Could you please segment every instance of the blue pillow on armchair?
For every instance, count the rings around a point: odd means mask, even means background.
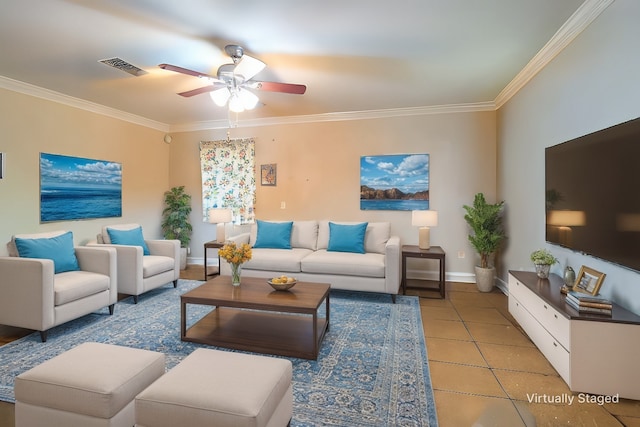
[[[143,250],[143,255],[150,255],[150,252],[146,243],[144,239],[141,226],[139,227],[127,230],[120,230],[107,227],[107,231],[112,244],[126,245],[133,246],[141,246]]]
[[[75,253],[72,232],[68,232],[51,238],[23,238],[15,237],[15,242],[16,248],[20,257],[27,258],[50,259],[54,261],[54,270],[55,274],[70,271],[76,271],[80,269]]]

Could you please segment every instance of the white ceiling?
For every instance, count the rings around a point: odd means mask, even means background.
[[[207,94],[184,98],[175,93],[206,85],[201,79],[158,69],[159,63],[168,63],[215,75],[219,65],[231,62],[222,49],[229,43],[242,45],[246,53],[268,64],[256,79],[303,84],[308,87],[305,95],[257,92],[264,106],[239,116],[239,121],[285,117],[420,108],[466,104],[493,105],[512,81],[534,74],[537,66],[552,58],[568,39],[591,21],[587,18],[610,0],[269,0],[1,0],[0,5],[0,77],[0,87],[55,96],[62,94],[64,99],[104,107],[174,129],[204,122],[229,120],[226,109],[215,106]],[[117,56],[149,73],[136,77],[97,62]]]

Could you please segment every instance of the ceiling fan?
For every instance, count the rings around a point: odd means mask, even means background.
[[[244,49],[237,45],[226,45],[224,50],[233,60],[233,64],[223,64],[218,69],[216,77],[170,64],[159,64],[159,68],[205,79],[211,83],[206,86],[179,93],[178,95],[189,97],[208,92],[216,105],[221,106],[228,104],[231,111],[238,112],[255,108],[260,100],[252,91],[256,90],[296,94],[304,94],[306,90],[306,85],[252,80],[256,75],[266,67],[265,63],[244,53]]]

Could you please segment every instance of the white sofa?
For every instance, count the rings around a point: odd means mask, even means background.
[[[330,236],[330,221],[293,221],[290,240],[291,249],[263,248],[254,247],[258,236],[258,224],[252,224],[250,231],[228,238],[238,244],[249,243],[252,247],[252,259],[242,265],[242,276],[269,278],[281,275],[293,276],[300,281],[328,283],[335,289],[373,292],[390,294],[394,302],[399,290],[401,275],[400,238],[390,234],[390,222],[372,222],[367,224],[364,239],[364,253],[356,253],[330,250],[329,244]],[[230,266],[225,260],[221,259],[220,274],[231,275]],[[333,224],[344,225],[361,224],[353,222],[333,222]],[[274,221],[271,223],[282,223],[285,221]]]

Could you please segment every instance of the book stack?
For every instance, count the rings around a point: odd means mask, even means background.
[[[573,308],[577,310],[581,313],[589,313],[607,315],[612,315],[612,303],[610,300],[595,296],[573,291],[569,291],[566,296],[566,303]]]

